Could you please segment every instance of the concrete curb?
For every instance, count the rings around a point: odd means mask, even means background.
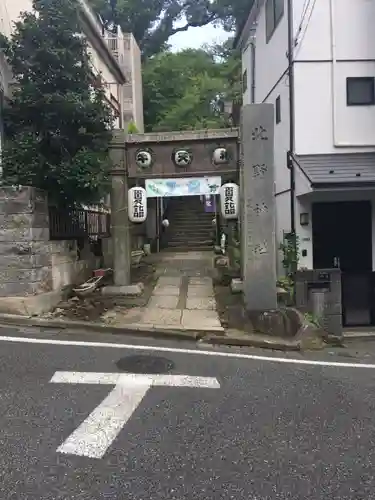
[[[233,334],[226,336],[224,329],[215,331],[209,330],[180,329],[176,328],[161,327],[156,325],[132,324],[124,326],[115,326],[88,322],[57,319],[45,319],[36,317],[7,314],[0,314],[0,326],[24,326],[53,329],[66,331],[70,329],[84,333],[100,333],[110,335],[124,335],[148,338],[171,340],[186,340],[215,345],[243,347],[250,347],[268,349],[283,351],[298,351],[305,350],[302,340],[295,340],[285,339],[278,337],[272,338],[258,334],[250,335]]]
[[[359,340],[366,340],[370,341],[375,340],[375,331],[362,331],[364,332],[358,331],[360,332],[344,332],[342,336],[343,341],[346,342],[354,341]]]
[[[98,333],[103,333],[111,335],[130,335],[144,337],[148,337],[179,340],[198,340],[213,331],[209,331],[188,329],[184,330],[171,328],[161,327],[150,325],[131,324],[121,327],[102,324],[83,322],[85,321],[77,321],[53,319],[45,319],[33,317],[7,314],[0,314],[0,326],[20,326],[39,327],[64,330],[71,329],[83,332]]]
[[[292,341],[280,338],[271,339],[265,338],[261,335],[253,336],[227,336],[207,335],[200,340],[201,343],[208,343],[217,345],[236,346],[243,346],[270,349],[284,351],[299,351],[302,349],[300,341]]]

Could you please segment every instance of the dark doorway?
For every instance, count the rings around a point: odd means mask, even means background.
[[[313,232],[313,263],[314,269],[334,268],[340,268],[342,273],[342,298],[343,320],[344,326],[363,326],[373,324],[372,297],[372,210],[370,201],[358,201],[354,202],[334,202],[313,204],[312,218]]]

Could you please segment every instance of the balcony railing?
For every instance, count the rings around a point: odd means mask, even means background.
[[[125,66],[124,65],[124,60],[125,62],[124,56],[123,39],[116,36],[111,36],[107,34],[103,37],[107,45],[109,50],[116,59],[120,66],[121,67]]]

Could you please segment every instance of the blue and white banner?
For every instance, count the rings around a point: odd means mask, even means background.
[[[198,177],[194,178],[190,177],[182,178],[158,179],[145,179],[145,186],[147,197],[159,197],[182,196],[190,196],[213,195],[218,194],[221,186],[221,177]]]

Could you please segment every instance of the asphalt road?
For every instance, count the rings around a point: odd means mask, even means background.
[[[111,499],[138,500],[172,500],[357,499],[375,499],[375,368],[328,365],[334,359],[324,358],[321,365],[301,364],[302,358],[282,362],[277,359],[234,358],[228,350],[204,353],[177,352],[182,345],[163,342],[164,352],[139,348],[140,342],[133,341],[135,348],[112,345],[72,345],[58,344],[54,335],[36,336],[47,343],[23,343],[5,340],[1,336],[19,336],[19,332],[0,329],[0,499],[50,499],[82,500]],[[83,344],[91,339],[87,335],[60,336]],[[112,374],[96,384],[97,373]],[[100,418],[105,425],[98,430],[94,420]],[[101,456],[91,459],[92,449]],[[157,385],[143,390],[146,383]],[[130,381],[128,373],[137,373]],[[124,336],[122,342],[132,342]],[[77,383],[69,383],[69,376]]]

